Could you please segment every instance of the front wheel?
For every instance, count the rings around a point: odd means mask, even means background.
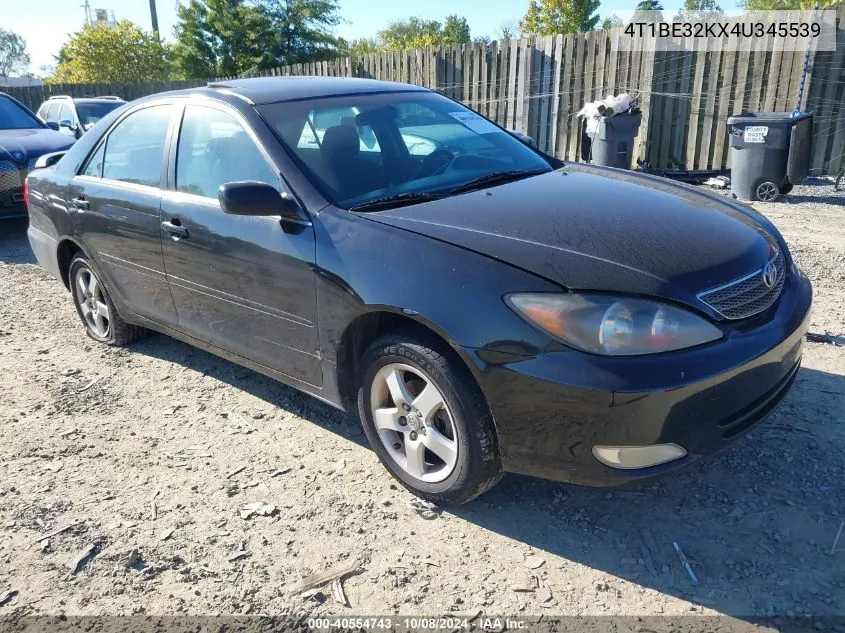
[[[499,482],[502,472],[492,417],[482,393],[465,367],[449,351],[440,349],[440,345],[413,334],[387,336],[376,341],[363,356],[358,399],[359,412],[365,432],[376,454],[392,475],[417,496],[440,505],[465,504]]]
[[[69,283],[75,306],[89,336],[99,342],[114,346],[124,345],[143,336],[147,331],[142,327],[125,322],[118,313],[105,287],[88,259],[81,254],[77,254],[72,260],[69,270]]]

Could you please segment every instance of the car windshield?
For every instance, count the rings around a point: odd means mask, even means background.
[[[0,129],[30,129],[43,127],[36,118],[22,107],[8,98],[0,97]]]
[[[76,109],[80,123],[86,126],[92,125],[96,123],[103,117],[110,112],[124,104],[123,102],[117,101],[101,102],[76,102]]]
[[[413,204],[440,195],[449,195],[472,189],[476,181],[479,187],[498,184],[552,170],[550,164],[539,154],[485,118],[455,102],[435,93],[413,92],[354,95],[283,102],[261,106],[259,110],[309,174],[330,196],[337,205],[346,208],[370,207],[374,210],[396,204]]]

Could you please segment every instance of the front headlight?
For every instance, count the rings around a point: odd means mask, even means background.
[[[604,355],[643,355],[688,348],[722,338],[721,331],[704,319],[677,307],[659,302],[602,295],[571,294],[521,293],[506,296],[506,300],[511,307],[530,322],[563,342],[586,352]]]

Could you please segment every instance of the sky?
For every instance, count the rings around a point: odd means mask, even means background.
[[[448,14],[455,13],[467,19],[473,36],[487,35],[497,38],[503,24],[514,24],[523,16],[529,0],[427,0],[417,3],[377,0],[340,0],[340,14],[344,21],[336,30],[337,35],[350,39],[373,36],[391,21],[408,18],[412,15],[422,18],[443,21]],[[85,17],[84,0],[0,0],[0,27],[16,32],[25,39],[32,59],[31,72],[38,74],[40,66],[54,64],[54,57],[70,33],[82,27]],[[89,0],[92,9],[101,8],[113,11],[117,20],[128,19],[150,31],[151,25],[148,0]],[[156,0],[160,30],[163,36],[171,39],[179,0]],[[603,19],[616,11],[631,11],[635,0],[602,0],[599,12]],[[681,6],[683,0],[663,0],[665,12],[671,15]],[[726,8],[733,2],[724,2]]]

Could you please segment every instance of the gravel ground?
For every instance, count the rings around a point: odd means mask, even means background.
[[[630,490],[595,490],[511,476],[470,506],[422,515],[407,505],[410,498],[379,465],[356,421],[283,385],[159,334],[122,349],[104,347],[86,338],[65,288],[34,265],[22,222],[0,225],[0,439],[0,614],[382,614],[639,615],[845,616],[845,535],[831,554],[837,530],[845,517],[845,346],[808,342],[802,371],[790,395],[766,423],[716,457],[686,471]],[[816,286],[812,329],[845,343],[845,196],[820,181],[797,188],[782,202],[756,205],[781,228],[797,261]],[[350,606],[335,603],[328,588],[307,598],[291,594],[290,586],[304,575],[358,559],[361,569],[342,582]],[[239,510],[250,501],[274,504],[273,515],[241,518]],[[700,583],[693,585],[672,544],[681,545]]]

